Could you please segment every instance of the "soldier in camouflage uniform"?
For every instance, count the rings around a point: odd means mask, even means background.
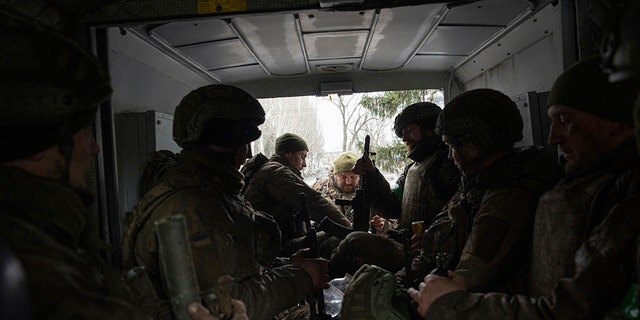
[[[525,295],[498,294],[471,294],[465,292],[465,281],[450,272],[451,279],[431,275],[420,285],[421,291],[409,292],[420,303],[419,312],[428,319],[503,319],[507,318],[548,319],[578,319],[627,318],[617,306],[629,290],[629,285],[633,283],[634,263],[630,253],[636,245],[640,227],[638,199],[640,195],[638,163],[638,151],[634,148],[630,109],[638,92],[638,81],[625,81],[613,84],[607,83],[607,77],[600,69],[600,57],[582,60],[564,72],[555,82],[548,101],[548,113],[552,120],[549,142],[558,145],[564,153],[566,177],[542,196],[535,216],[531,255],[529,259],[528,287]]]
[[[419,102],[411,105],[402,110],[394,120],[394,131],[398,137],[402,139],[407,148],[407,157],[412,160],[405,168],[400,176],[394,189],[390,192],[389,184],[381,173],[374,167],[371,158],[365,157],[358,159],[353,171],[361,175],[366,175],[367,183],[367,192],[371,200],[371,206],[374,211],[380,213],[383,217],[374,217],[374,223],[379,231],[387,231],[386,218],[399,218],[399,228],[410,228],[413,221],[423,221],[427,226],[431,223],[457,189],[459,178],[459,173],[452,161],[447,158],[447,149],[440,136],[434,132],[436,120],[441,111],[440,107],[432,103],[426,102]]]
[[[560,173],[555,163],[541,149],[534,147],[513,148],[514,144],[522,138],[523,123],[515,103],[502,93],[489,89],[477,89],[459,95],[450,101],[439,116],[436,130],[449,147],[449,154],[463,175],[460,188],[427,230],[421,252],[413,262],[410,273],[404,270],[398,276],[408,277],[415,286],[436,267],[455,269],[457,274],[465,279],[470,289],[477,291],[502,288],[513,273],[518,261],[523,258],[531,222],[539,196],[559,179]],[[443,256],[440,262],[436,259],[439,254]]]
[[[210,288],[215,286],[219,277],[230,274],[234,279],[231,296],[246,302],[249,317],[255,319],[268,319],[297,304],[316,289],[328,286],[327,261],[319,259],[302,259],[300,255],[293,256],[287,264],[272,265],[280,249],[280,231],[272,217],[255,210],[242,198],[243,176],[238,170],[247,157],[250,142],[258,138],[261,133],[257,126],[264,122],[264,112],[258,101],[241,89],[225,85],[209,85],[194,90],[185,96],[176,108],[173,132],[174,139],[183,149],[167,166],[135,208],[133,220],[124,239],[123,257],[126,269],[135,265],[145,266],[150,272],[152,281],[157,291],[163,293],[154,221],[180,214],[185,215],[199,288]]]
[[[321,195],[331,201],[335,201],[337,199],[352,200],[355,195],[355,191],[359,181],[359,175],[352,173],[351,171],[357,159],[357,155],[352,151],[342,153],[334,160],[332,169],[328,177],[316,181],[311,187],[322,194]],[[339,205],[340,209],[351,222],[353,222],[353,211],[351,205]]]
[[[422,249],[411,265],[411,269],[398,272],[397,277],[414,286],[438,266],[436,258],[439,253],[443,255],[442,268],[453,269],[476,290],[504,287],[525,251],[531,222],[539,196],[559,179],[559,167],[541,150],[535,147],[513,148],[514,144],[522,138],[522,119],[515,103],[502,93],[489,89],[476,89],[457,96],[448,103],[438,117],[436,131],[449,147],[449,155],[463,175],[460,187],[447,204],[444,211],[437,216],[426,232]],[[351,306],[347,305],[348,314],[358,312],[357,305]],[[370,306],[370,315],[378,312],[375,306]]]
[[[393,190],[382,174],[374,166],[370,158],[365,156],[357,160],[352,171],[367,179],[366,192],[371,204],[371,210],[381,214],[373,216],[371,222],[379,235],[374,235],[364,232],[353,232],[338,246],[331,258],[332,276],[342,276],[346,273],[353,274],[362,264],[374,264],[394,272],[398,271],[404,266],[403,246],[395,240],[385,238],[386,232],[398,226],[387,219],[400,219],[400,228],[410,228],[413,221],[422,221],[426,224],[433,220],[456,190],[459,180],[459,173],[452,161],[447,158],[447,148],[438,135],[434,133],[436,120],[442,109],[436,105],[428,102],[419,102],[406,107],[394,120],[394,130],[397,136],[403,140],[407,148],[407,157],[413,161],[404,170]],[[413,245],[419,249],[423,233],[413,238]]]
[[[94,57],[70,40],[50,29],[0,12],[0,89],[0,198],[0,243],[7,245],[20,262],[10,268],[14,277],[21,266],[26,274],[26,283],[30,297],[30,312],[33,319],[148,319],[139,306],[133,302],[118,274],[104,259],[108,246],[87,229],[86,206],[94,200],[86,185],[87,172],[99,149],[89,125],[95,115],[98,104],[108,99],[111,90],[108,75]],[[2,298],[3,303],[19,294],[17,290]],[[14,315],[11,319],[31,319],[28,314]],[[15,277],[6,283],[3,278],[3,284],[15,284]]]
[[[304,232],[301,221],[296,221],[295,214],[300,209],[299,194],[304,193],[306,197],[310,216],[312,220],[318,222],[326,217],[334,223],[350,229],[351,223],[335,204],[325,198],[318,192],[310,187],[302,178],[301,171],[306,165],[306,156],[309,148],[303,138],[291,133],[285,133],[277,138],[274,155],[254,173],[245,190],[245,197],[251,204],[255,208],[271,215],[277,222],[282,233],[282,246],[280,256],[286,256],[306,246],[303,242]],[[334,247],[332,239],[328,243],[324,242],[333,236],[319,231],[318,236],[321,251],[330,253]]]

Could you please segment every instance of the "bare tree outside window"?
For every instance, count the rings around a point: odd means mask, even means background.
[[[442,90],[426,89],[420,90],[360,93],[349,95],[339,95],[335,94],[324,97],[315,97],[311,96],[282,98],[260,99],[266,113],[266,122],[261,126],[262,136],[253,143],[253,153],[262,153],[269,157],[274,153],[276,137],[286,132],[294,133],[304,138],[309,146],[307,167],[303,172],[304,177],[315,177],[317,172],[325,172],[331,165],[334,158],[341,152],[348,151],[361,152],[365,135],[371,136],[371,148],[375,155],[376,163],[380,170],[396,176],[405,164],[405,149],[401,140],[396,137],[392,130],[394,117],[407,106],[415,102],[428,101],[443,106]],[[331,110],[337,111],[339,115],[329,121],[324,114]],[[331,144],[336,148],[325,148]]]

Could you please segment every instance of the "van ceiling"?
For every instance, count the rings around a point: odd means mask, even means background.
[[[373,7],[365,5],[349,5],[346,10],[319,7],[288,10],[220,15],[153,21],[142,24],[129,22],[123,30],[134,34],[213,83],[236,84],[249,89],[256,96],[284,96],[289,94],[287,88],[294,87],[301,94],[345,93],[394,89],[393,81],[403,82],[398,89],[406,89],[430,87],[437,88],[450,81],[450,75],[464,63],[473,62],[473,58],[485,47],[496,43],[502,35],[530,18],[540,5],[540,1],[510,0],[483,0],[479,1],[419,1],[424,4],[393,7]],[[476,68],[477,74],[464,74],[468,78],[475,77],[493,65],[483,65]],[[495,57],[495,65],[508,57]],[[416,79],[415,84],[407,84],[407,77]],[[306,82],[310,92],[302,92]],[[342,2],[335,0],[324,3]]]

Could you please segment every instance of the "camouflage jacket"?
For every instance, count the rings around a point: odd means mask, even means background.
[[[355,192],[347,194],[338,189],[335,184],[333,176],[331,176],[318,180],[312,185],[313,189],[321,193],[322,196],[334,202],[337,199],[351,200],[355,197]],[[351,205],[339,205],[341,211],[349,220],[349,221],[353,222],[353,211]]]
[[[184,150],[180,153],[155,186],[143,197],[134,210],[134,216],[124,241],[123,257],[127,268],[136,264],[145,266],[149,271],[156,290],[163,292],[159,270],[158,249],[153,222],[176,214],[185,215],[199,286],[202,290],[213,287],[220,276],[229,275],[235,279],[232,296],[245,302],[250,317],[254,319],[267,319],[296,304],[312,291],[311,277],[303,270],[288,264],[276,267],[269,266],[278,254],[280,243],[280,233],[276,224],[271,217],[255,210],[243,198],[240,192],[244,184],[242,174],[230,165],[220,163],[215,158],[198,153]]]
[[[276,220],[282,233],[283,242],[300,236],[294,216],[299,209],[299,193],[305,193],[312,221],[319,221],[326,216],[336,223],[350,228],[351,223],[335,204],[325,198],[318,192],[305,183],[301,175],[300,171],[290,166],[282,156],[273,155],[269,162],[261,166],[255,173],[246,188],[245,196],[254,208],[269,214]]]
[[[53,180],[38,177],[19,169],[0,166],[0,237],[11,249],[20,261],[28,279],[27,283],[30,294],[31,309],[34,319],[149,319],[133,301],[117,272],[101,259],[98,252],[107,246],[95,237],[88,236],[85,232],[85,207],[79,196],[72,190]]]
[[[529,239],[531,223],[540,195],[556,183],[560,177],[560,169],[545,153],[538,149],[533,147],[517,150],[496,162],[473,177],[464,177],[459,191],[451,198],[444,211],[429,228],[423,242],[424,247],[412,264],[412,277],[416,283],[420,281],[436,267],[436,256],[441,253],[446,255],[443,266],[457,273],[464,278],[468,290],[479,291],[502,289],[515,274],[515,267],[526,255],[527,239]]]
[[[543,295],[538,296],[530,292],[524,295],[498,294],[474,294],[463,292],[454,292],[437,299],[432,305],[427,315],[427,319],[502,319],[506,318],[541,319],[593,319],[626,318],[624,311],[617,308],[632,284],[638,281],[636,276],[638,239],[640,235],[640,203],[640,170],[637,166],[638,157],[628,144],[618,151],[608,166],[602,167],[589,175],[611,175],[620,177],[615,181],[609,181],[608,186],[587,200],[588,216],[598,220],[595,227],[581,230],[584,240],[574,253],[565,253],[571,256],[575,270],[557,280],[552,288]],[[537,235],[533,240],[538,246],[542,243],[548,243],[547,252],[556,251],[558,240],[546,235]],[[588,184],[581,187],[567,188],[568,181],[562,181],[550,192],[554,193],[558,190],[574,190],[580,193],[591,189]],[[546,271],[553,274],[556,265],[546,260],[539,261],[531,260],[533,264],[546,265]],[[625,173],[619,172],[631,166],[637,167]],[[561,225],[563,232],[570,228],[564,223]],[[594,181],[584,176],[582,182]],[[544,272],[541,265],[537,270]],[[536,225],[541,220],[536,218]]]
[[[528,276],[530,293],[534,296],[541,296],[549,293],[560,278],[572,276],[575,270],[574,255],[584,240],[586,240],[594,227],[600,223],[606,213],[606,209],[614,206],[617,195],[612,188],[616,179],[638,163],[638,154],[631,140],[618,147],[608,159],[602,159],[600,165],[596,165],[589,173],[576,177],[568,177],[560,181],[554,188],[543,195],[540,200],[534,223],[530,271]]]

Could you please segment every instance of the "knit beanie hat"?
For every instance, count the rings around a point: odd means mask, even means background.
[[[334,174],[338,174],[346,172],[350,172],[358,158],[358,156],[353,152],[349,151],[340,154],[334,161]]]
[[[279,155],[289,152],[289,153],[293,153],[304,150],[308,150],[308,147],[304,139],[297,135],[292,133],[285,133],[276,139],[275,149],[275,153]]]
[[[606,74],[601,71],[601,56],[594,56],[578,62],[562,73],[555,81],[547,101],[547,107],[556,104],[563,105],[586,112],[607,120],[633,124],[632,115],[633,102],[638,90],[637,81],[625,81],[617,83],[610,83]]]

